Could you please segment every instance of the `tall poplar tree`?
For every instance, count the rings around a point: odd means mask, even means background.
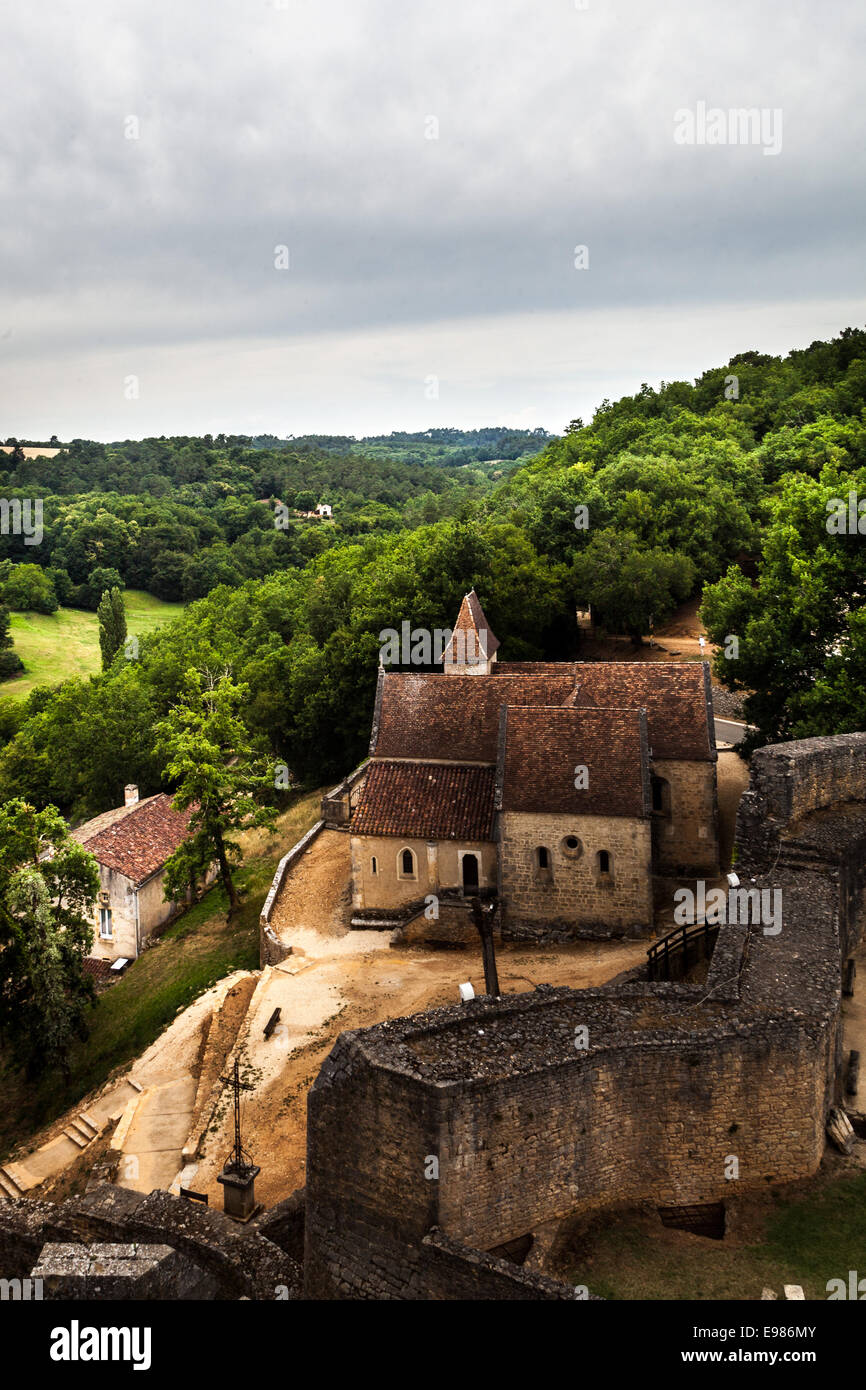
[[[99,638],[103,670],[107,669],[126,642],[127,626],[123,597],[120,588],[114,587],[103,592],[98,605],[97,612],[99,627]]]

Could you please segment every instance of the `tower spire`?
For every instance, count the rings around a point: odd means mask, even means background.
[[[444,671],[449,674],[472,675],[490,674],[495,661],[499,642],[489,625],[476,592],[472,589],[464,595],[453,632],[443,655]]]

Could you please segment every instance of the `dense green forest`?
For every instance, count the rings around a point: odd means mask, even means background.
[[[95,610],[104,590],[118,584],[143,589],[166,601],[188,601],[205,595],[218,584],[237,585],[246,579],[303,566],[334,544],[375,532],[395,532],[459,514],[466,502],[484,495],[508,467],[546,442],[545,431],[429,431],[420,436],[395,435],[395,443],[307,437],[290,441],[228,437],[149,439],[108,444],[75,439],[56,457],[27,458],[19,440],[7,439],[14,451],[0,456],[0,490],[7,499],[42,499],[44,537],[37,548],[22,535],[0,534],[0,560],[29,567],[14,577],[0,567],[1,598],[9,607],[50,613],[59,603]],[[334,507],[333,524],[294,516],[311,512],[319,502]],[[286,508],[276,526],[275,502]]]
[[[277,448],[269,441],[173,440],[70,448],[59,480],[43,461],[18,462],[3,486],[30,492],[53,476],[52,511],[46,506],[46,572],[67,574],[73,586],[91,582],[94,563],[143,588],[177,583],[192,602],[180,618],[142,640],[136,661],[119,654],[105,674],[35,691],[20,705],[0,701],[0,793],[82,814],[117,804],[124,783],[137,782],[148,793],[161,785],[153,729],[175,702],[189,669],[227,671],[250,689],[242,714],[252,743],[303,779],[340,775],[363,756],[368,736],[381,629],[402,623],[439,628],[452,622],[463,592],[475,585],[508,659],[579,655],[574,604],[590,602],[607,629],[639,637],[690,594],[703,590],[707,629],[730,654],[717,656],[717,679],[750,693],[746,711],[765,740],[866,727],[866,538],[827,527],[835,499],[866,495],[866,331],[848,328],[836,339],[779,357],[746,352],[692,382],[665,383],[600,407],[589,426],[576,419],[562,438],[538,439],[541,451],[492,479],[481,465],[377,459],[323,438]],[[300,508],[304,491],[334,504],[338,524],[303,522],[275,536],[273,516],[257,497],[277,497]],[[185,566],[213,553],[198,597]],[[8,558],[34,564],[30,547]]]
[[[470,431],[453,428],[435,428],[422,433],[392,432],[388,435],[368,436],[359,441],[344,437],[308,436],[304,441],[330,451],[361,454],[369,458],[394,458],[410,464],[437,464],[450,467],[470,467],[474,465],[490,465],[489,477],[497,479],[507,466],[536,454],[551,437],[543,428],[527,431],[489,427]]]

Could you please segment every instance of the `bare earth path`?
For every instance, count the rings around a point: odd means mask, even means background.
[[[279,936],[291,929],[293,946],[296,951],[302,943],[298,937],[299,930],[308,927],[325,936],[339,937],[345,931],[350,913],[351,899],[349,887],[351,868],[349,835],[343,831],[323,830],[295,866],[278,894],[270,923]]]
[[[433,952],[412,948],[390,949],[390,933],[348,933],[336,939],[305,928],[300,933],[306,954],[272,970],[255,1000],[245,1054],[245,1072],[256,1088],[244,1100],[245,1143],[262,1169],[256,1188],[258,1199],[270,1206],[304,1184],[306,1093],[340,1032],[458,1000],[458,984],[469,979],[479,993],[484,990],[480,950]],[[606,943],[582,943],[554,948],[499,947],[498,954],[500,982],[504,993],[521,992],[543,982],[583,987],[600,984],[645,960],[646,940]],[[206,1155],[200,1160],[195,1178],[196,1189],[210,1193],[211,1203],[221,1203],[221,1191],[215,1179],[231,1143],[228,1114],[217,1133],[208,1137]],[[281,1024],[269,1040],[264,1040],[262,1027],[278,1003],[282,1012]]]

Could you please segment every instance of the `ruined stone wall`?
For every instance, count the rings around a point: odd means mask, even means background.
[[[636,818],[505,812],[500,819],[500,893],[503,904],[503,936],[512,938],[609,937],[647,928],[653,922],[651,822]],[[540,845],[548,850],[548,869],[539,869],[537,851]],[[601,873],[598,856],[601,850],[609,854],[610,873]],[[579,852],[571,851],[564,841],[572,835],[580,841]]]
[[[773,745],[759,749],[752,755],[749,787],[741,800],[737,821],[737,844],[742,864],[766,864],[778,853],[781,836],[791,823],[811,813],[834,805],[866,800],[866,732]]]
[[[578,1296],[572,1287],[450,1238],[435,1227],[419,1238],[405,1237],[356,1209],[319,1206],[305,1263],[304,1296],[309,1299],[361,1299],[383,1301],[477,1300],[488,1301],[568,1301]]]
[[[862,939],[866,923],[866,836],[848,847],[841,860],[839,884],[840,939],[842,959],[846,959],[856,948]]]
[[[663,818],[656,817],[654,823],[654,843],[657,872],[715,878],[719,871],[719,847],[717,801],[717,770],[715,761],[709,762],[658,760],[653,759],[652,774],[666,780],[670,789],[670,815]]]
[[[308,1296],[402,1297],[397,1288],[431,1224],[461,1244],[486,1251],[575,1212],[627,1201],[675,1205],[724,1199],[731,1187],[725,1168],[733,1154],[746,1187],[789,1179],[814,1170],[822,1154],[827,1038],[818,1039],[795,1020],[762,1021],[734,1032],[720,1019],[694,1031],[682,1025],[698,994],[689,986],[661,986],[673,1004],[656,1015],[648,986],[619,1021],[606,991],[556,991],[442,1010],[406,1023],[405,1046],[387,1046],[379,1055],[382,1029],[342,1037],[337,1071],[321,1076],[309,1098],[306,1282]],[[578,1026],[588,1027],[588,1050],[573,1046]],[[399,1273],[386,1296],[380,1291],[395,1262]],[[340,1150],[341,1137],[351,1134],[348,1151]]]
[[[436,1097],[430,1093],[419,1097],[407,1078],[395,1071],[379,1071],[360,1064],[351,1032],[341,1035],[319,1073],[315,1086],[315,1139],[308,1143],[306,1183],[305,1290],[306,1297],[400,1297],[411,1276],[412,1256],[398,1251],[419,1241],[436,1223],[435,1187],[424,1179],[426,1155],[432,1153],[438,1129]],[[383,1204],[393,1208],[392,1219],[382,1221]],[[383,1235],[392,1248],[377,1248]]]
[[[56,1241],[82,1247],[101,1241],[133,1246],[166,1245],[185,1257],[178,1269],[177,1297],[191,1296],[184,1290],[190,1270],[201,1272],[220,1299],[297,1299],[301,1293],[301,1267],[276,1242],[261,1234],[255,1221],[242,1228],[223,1213],[191,1203],[158,1189],[147,1195],[105,1183],[87,1193],[57,1205],[25,1198],[17,1200],[0,1199],[0,1267],[5,1278],[25,1278],[36,1265],[41,1250]]]
[[[306,1197],[304,1288],[306,1298],[426,1299],[469,1298],[560,1298],[573,1296],[571,1290],[457,1242],[436,1230],[440,1184],[432,1168],[447,1114],[436,1088],[420,1092],[408,1077],[368,1066],[354,1042],[355,1034],[342,1034],[316,1081],[315,1140],[309,1145]],[[351,1118],[345,1106],[351,1096]]]
[[[537,1229],[539,1225],[575,1212],[621,1203],[686,1204],[724,1200],[732,1188],[724,1168],[732,1155],[739,1163],[739,1183],[747,1187],[794,1178],[817,1168],[823,1149],[823,1073],[814,1067],[812,1040],[799,1028],[756,1029],[738,1037],[720,1033],[658,1042],[639,1037],[608,1045],[596,1054],[483,1089],[468,1089],[456,1098],[441,1137],[439,1224],[455,1238],[486,1249]]]

